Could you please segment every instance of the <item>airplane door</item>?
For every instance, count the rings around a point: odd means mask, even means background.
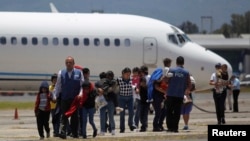
[[[155,38],[147,37],[145,39],[144,37],[143,46],[143,63],[147,65],[154,65],[152,66],[156,65],[157,61],[157,42]]]

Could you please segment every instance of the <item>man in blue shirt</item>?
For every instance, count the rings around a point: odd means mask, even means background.
[[[81,86],[84,80],[83,74],[81,70],[80,69],[76,69],[74,68],[75,62],[73,57],[70,56],[65,59],[65,62],[66,68],[59,71],[57,80],[53,93],[53,100],[57,100],[60,104],[60,108],[62,113],[62,115],[60,123],[60,128],[61,128],[59,136],[60,138],[65,139],[67,134],[66,127],[69,126],[68,123],[68,117],[65,116],[65,113],[69,110],[71,105],[73,101],[79,94],[81,90]],[[70,125],[72,133],[73,138],[78,138],[78,111],[76,110],[72,115],[70,119]]]
[[[168,132],[178,132],[178,126],[181,114],[181,107],[183,103],[183,101],[184,95],[188,95],[190,93],[191,85],[190,75],[188,71],[183,68],[184,63],[184,59],[182,56],[178,56],[176,60],[176,65],[178,65],[174,68],[170,68],[169,73],[171,73],[174,75],[173,76],[169,78],[168,82],[167,97],[167,124]]]

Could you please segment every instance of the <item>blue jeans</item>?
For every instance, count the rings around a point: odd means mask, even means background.
[[[89,122],[93,129],[93,130],[97,130],[96,126],[94,122],[94,116],[95,110],[94,106],[93,108],[86,108],[85,107],[81,108],[82,110],[82,129],[81,127],[82,131],[82,135],[85,136],[86,136],[86,132],[87,122],[88,116],[89,118]]]
[[[107,120],[106,117],[107,119],[106,114],[106,109],[108,112],[108,117],[111,128],[111,130],[115,130],[115,126],[114,115],[114,104],[112,100],[108,100],[108,102],[107,100],[108,104],[100,109],[100,120],[101,132],[105,132],[106,128],[106,122]]]
[[[141,103],[140,99],[136,99],[135,102],[136,110],[134,118],[135,126],[138,127],[139,127],[140,111],[141,107]]]
[[[120,129],[121,131],[125,131],[125,113],[125,109],[127,108],[129,113],[128,122],[129,127],[135,126],[134,125],[133,119],[134,113],[134,107],[133,100],[134,102],[133,97],[133,95],[129,96],[123,96],[119,95],[118,99],[119,103],[119,107],[123,108],[124,110],[124,111],[120,112]]]
[[[53,133],[54,135],[58,135],[59,133],[60,121],[60,117],[57,113],[56,115],[56,109],[52,109],[51,112],[52,121],[53,129]]]

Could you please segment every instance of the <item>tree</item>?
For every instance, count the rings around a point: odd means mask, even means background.
[[[236,14],[232,14],[231,17],[232,18],[231,21],[232,29],[232,33],[237,34],[238,37],[241,33],[244,33],[244,29],[245,25],[243,24],[245,24],[245,20],[243,15]]]
[[[246,12],[244,15],[236,14],[232,14],[231,17],[231,25],[226,23],[223,24],[220,29],[215,30],[214,33],[221,33],[227,38],[233,37],[235,36],[239,37],[241,35],[239,34],[246,33],[250,33],[250,11]]]
[[[245,27],[246,25],[245,29],[246,33],[250,33],[250,11],[249,11],[245,13]]]
[[[198,27],[197,25],[192,23],[193,22],[187,21],[185,22],[183,22],[179,27],[180,29],[186,33],[190,34],[194,33],[198,33],[199,32]]]

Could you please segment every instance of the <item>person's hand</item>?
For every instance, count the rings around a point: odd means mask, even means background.
[[[163,96],[166,101],[167,98],[167,94],[166,92]]]
[[[139,89],[137,88],[135,88],[135,93],[138,94],[139,94]]]
[[[37,110],[35,110],[35,116],[37,117],[39,113],[39,111]]]
[[[188,89],[185,90],[185,95],[189,95],[190,94],[190,90]]]
[[[99,88],[98,87],[97,92],[99,95],[103,95],[104,92],[103,89]]]

